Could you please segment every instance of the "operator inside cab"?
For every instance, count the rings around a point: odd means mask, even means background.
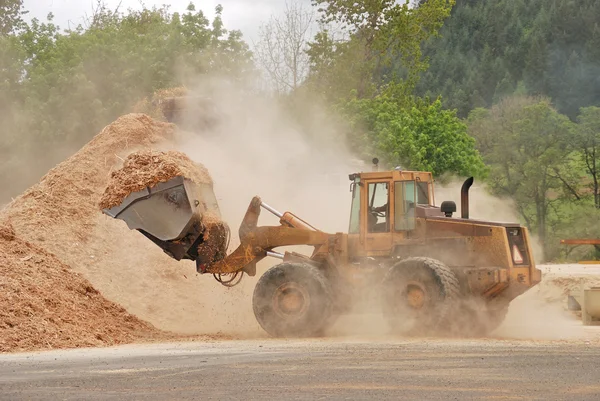
[[[389,204],[387,203],[378,207],[374,207],[370,209],[369,218],[369,232],[387,232],[388,221],[389,211]],[[383,221],[379,222],[380,217]]]
[[[369,184],[368,229],[368,233],[383,233],[391,231],[391,227],[389,193],[389,184],[383,182]],[[410,230],[414,224],[410,221],[415,218],[415,202],[414,181],[405,181],[397,183],[403,186],[396,189],[396,214],[396,230]],[[428,204],[428,196],[423,196],[423,202]]]
[[[389,184],[386,182],[381,182],[377,183],[369,183],[368,230],[371,233],[377,233],[388,232],[390,231],[389,208]]]

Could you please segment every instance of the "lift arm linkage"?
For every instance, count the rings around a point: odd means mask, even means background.
[[[266,205],[266,209],[281,218],[281,226],[257,226],[262,200],[258,197],[254,197],[248,208],[239,230],[240,244],[237,249],[220,261],[209,265],[197,265],[198,273],[229,274],[243,271],[250,275],[254,275],[256,271],[256,264],[267,256],[267,252],[271,252],[275,247],[299,245],[320,246],[327,243],[336,236],[316,230],[307,228],[307,224],[291,214],[281,214]],[[287,219],[286,215],[292,217]]]

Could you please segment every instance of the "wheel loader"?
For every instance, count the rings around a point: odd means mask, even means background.
[[[474,178],[466,179],[461,190],[460,216],[453,201],[444,201],[439,207],[434,204],[434,181],[430,172],[390,170],[350,173],[351,210],[348,233],[326,233],[290,212],[280,212],[257,196],[252,199],[239,229],[240,245],[228,255],[229,227],[223,222],[215,223],[214,216],[221,216],[211,184],[199,185],[181,177],[132,194],[116,207],[102,211],[107,215],[125,221],[131,229],[138,230],[176,260],[193,260],[200,274],[212,274],[222,284],[230,286],[237,284],[243,275],[256,276],[258,262],[266,258],[276,258],[280,261],[261,275],[256,284],[253,295],[253,310],[259,324],[269,334],[276,337],[323,336],[340,315],[364,306],[372,311],[375,304],[385,316],[391,332],[408,335],[486,335],[501,323],[511,301],[541,281],[541,272],[535,266],[527,228],[518,224],[475,220],[469,217],[469,191]],[[281,224],[273,226],[260,226],[258,222],[261,210],[274,214]],[[303,254],[279,248],[307,245],[310,252]]]

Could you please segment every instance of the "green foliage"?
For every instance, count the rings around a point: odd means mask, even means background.
[[[600,104],[600,29],[597,22],[600,11],[600,2],[593,0],[558,0],[554,1],[538,0],[457,0],[451,16],[440,32],[441,37],[431,39],[424,48],[424,54],[430,58],[430,68],[423,74],[418,86],[418,94],[444,97],[444,106],[458,109],[459,115],[465,117],[474,107],[488,107],[513,93],[518,86],[525,87],[527,94],[549,96],[560,112],[574,120],[581,107]]]
[[[23,0],[3,0],[0,3],[0,37],[8,35],[22,28],[23,24],[22,16],[26,13],[22,8],[23,6]]]
[[[392,0],[387,0],[372,2],[357,2],[353,0],[313,0],[313,4],[319,6],[322,13],[321,21],[324,25],[335,24],[346,34],[344,40],[337,41],[326,31],[319,33],[309,51],[314,79],[341,97],[347,96],[352,89],[356,90],[359,98],[373,96],[379,84],[393,80],[397,89],[402,87],[402,96],[411,96],[419,75],[427,66],[427,62],[422,56],[421,46],[425,40],[436,35],[454,4],[454,0],[430,0],[417,7],[409,7],[409,1],[402,3]],[[402,71],[396,75],[392,66],[400,67]]]
[[[582,108],[578,119],[578,123],[572,143],[574,150],[579,154],[583,169],[587,175],[587,185],[585,185],[593,197],[594,201],[594,206],[600,210],[600,159],[600,120],[600,108],[592,106],[586,108]]]
[[[348,118],[354,130],[354,145],[377,155],[390,166],[400,165],[407,169],[432,172],[435,176],[441,178],[445,175],[452,175],[484,177],[486,170],[480,156],[474,147],[474,139],[467,135],[467,126],[457,118],[455,112],[442,109],[441,101],[430,102],[421,100],[409,107],[400,108],[396,102],[386,95],[381,95],[371,99],[359,99],[355,97],[343,105],[341,110]]]
[[[362,43],[357,40],[346,41],[337,39],[326,30],[317,33],[313,42],[309,43],[308,53],[310,62],[310,69],[306,84],[310,91],[321,96],[331,103],[335,103],[341,98],[347,98],[353,90],[358,91],[359,87],[363,97],[373,95],[376,91],[376,86],[371,79],[372,67],[369,63],[356,61],[361,59],[361,53],[364,52]]]
[[[45,22],[34,20],[20,31],[0,38],[0,75],[2,114],[8,123],[0,127],[0,151],[18,162],[24,158],[34,161],[16,177],[13,168],[0,169],[0,185],[10,181],[15,192],[22,189],[14,181],[23,181],[24,187],[54,164],[83,145],[104,126],[131,110],[138,101],[160,89],[179,86],[203,73],[219,74],[235,79],[252,69],[251,52],[238,31],[226,32],[221,17],[222,8],[218,5],[216,17],[212,23],[191,3],[184,14],[170,13],[167,7],[130,11],[126,14],[115,13],[105,8],[98,10],[86,28],[80,26],[73,30],[63,31],[53,23],[52,16]]]
[[[571,181],[574,177],[569,177],[563,173],[572,169],[574,163],[572,149],[570,144],[573,138],[573,125],[567,117],[558,113],[547,99],[516,97],[505,99],[490,110],[475,109],[469,116],[469,133],[476,138],[478,148],[491,169],[489,179],[490,186],[496,194],[512,198],[528,227],[533,230],[545,248],[547,258],[553,257],[551,251],[557,248],[551,245],[557,239],[550,233],[556,233],[555,227],[563,222],[565,212],[559,205],[567,200],[569,195],[565,193],[565,186],[577,186],[576,181]]]

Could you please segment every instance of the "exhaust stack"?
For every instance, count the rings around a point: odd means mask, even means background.
[[[379,171],[379,159],[377,158],[373,158],[372,161],[373,165],[372,167],[372,171],[375,172]]]
[[[465,219],[469,219],[469,188],[473,185],[474,179],[473,177],[469,177],[463,184],[461,190],[461,218]]]

